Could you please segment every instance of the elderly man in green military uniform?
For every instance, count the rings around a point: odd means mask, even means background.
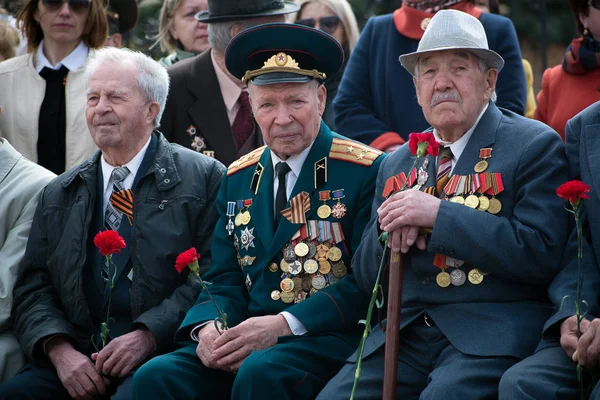
[[[313,399],[356,348],[362,330],[359,320],[365,316],[369,298],[358,290],[350,265],[369,217],[378,168],[383,157],[381,152],[333,133],[321,120],[327,93],[322,82],[340,69],[343,63],[343,49],[332,37],[312,28],[276,23],[250,28],[232,39],[225,54],[229,72],[248,83],[252,108],[267,145],[243,157],[230,165],[222,183],[217,202],[220,217],[213,239],[213,265],[203,278],[212,284],[202,293],[177,332],[176,340],[187,345],[173,353],[154,359],[142,367],[134,376],[135,398],[276,399]],[[213,322],[219,315],[213,300],[227,316],[228,330]]]

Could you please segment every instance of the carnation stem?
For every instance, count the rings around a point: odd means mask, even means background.
[[[357,366],[355,374],[355,378],[351,394],[350,400],[354,400],[355,392],[357,388],[361,372],[362,358],[365,342],[370,332],[371,320],[373,311],[378,295],[380,286],[380,282],[384,265],[386,258],[388,246],[388,239],[386,234],[386,238],[384,241],[384,249],[378,272],[369,305],[365,322],[365,327],[358,350],[357,361]]]
[[[228,328],[227,322],[227,318],[220,308],[210,292],[206,284],[202,278],[198,274],[197,276],[199,280],[204,291],[206,292],[217,311],[219,315],[219,319],[221,323],[221,326],[223,330],[227,330]],[[218,326],[215,322],[215,326],[220,335],[222,333],[221,332]]]
[[[581,313],[581,261],[583,253],[582,228],[580,222],[580,204],[572,204],[574,211],[574,216],[576,224],[578,252],[577,253],[577,281],[576,304],[576,331],[578,342],[581,335],[581,331],[580,326],[582,318]],[[578,362],[577,369],[577,376],[579,389],[580,399],[584,400],[583,382],[582,375],[582,367]]]

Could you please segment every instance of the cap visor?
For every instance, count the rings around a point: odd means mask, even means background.
[[[257,86],[262,86],[285,83],[307,83],[313,80],[313,78],[308,76],[291,73],[283,72],[274,72],[257,76],[251,79],[252,83]]]

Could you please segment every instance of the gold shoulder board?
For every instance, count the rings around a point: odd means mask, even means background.
[[[336,138],[333,138],[331,149],[329,154],[329,158],[334,159],[341,160],[361,165],[368,166],[372,165],[375,160],[383,153],[378,150],[358,142]]]
[[[265,145],[243,156],[234,162],[228,167],[227,172],[227,177],[235,173],[248,167],[257,164],[262,154],[266,148],[266,145]]]

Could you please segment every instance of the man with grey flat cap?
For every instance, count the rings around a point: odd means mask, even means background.
[[[217,159],[227,166],[237,159],[263,145],[260,130],[253,118],[245,85],[240,79],[230,74],[225,65],[225,49],[231,38],[243,30],[258,25],[271,22],[285,22],[285,14],[297,11],[300,7],[291,1],[277,0],[208,0],[208,9],[195,15],[197,20],[208,24],[208,35],[211,48],[198,56],[180,62],[168,68],[171,84],[167,105],[161,121],[161,130],[168,140]]]
[[[415,52],[400,56],[400,62],[413,76],[418,102],[432,127],[423,135],[440,144],[439,155],[425,155],[416,167],[418,179],[407,179],[407,190],[394,190],[387,182],[409,172],[414,162],[409,145],[404,145],[384,160],[379,171],[371,219],[352,265],[359,287],[366,293],[372,292],[383,247],[378,238],[381,230],[391,234],[390,249],[404,254],[400,337],[396,397],[404,399],[497,399],[500,378],[507,369],[533,352],[541,336],[542,328],[552,309],[545,288],[560,269],[560,257],[566,237],[567,214],[554,190],[567,179],[567,166],[563,144],[556,132],[547,126],[496,106],[493,97],[498,72],[503,66],[503,58],[489,49],[484,28],[476,18],[460,11],[441,10],[432,18]],[[366,341],[356,399],[381,399],[386,339],[385,332],[377,324]],[[324,400],[349,399],[357,369],[355,353],[317,397]]]
[[[134,28],[138,20],[138,8],[135,0],[109,0],[108,6],[106,9],[107,19],[109,30],[109,35],[105,42],[105,46],[108,46],[120,48],[123,44],[123,36]]]
[[[219,216],[212,242],[213,265],[202,278],[211,283],[188,312],[174,339],[184,347],[157,358],[138,371],[134,377],[134,397],[141,399],[292,399],[313,400],[325,384],[341,367],[357,345],[362,331],[358,321],[364,317],[369,299],[357,286],[350,265],[369,217],[377,172],[384,155],[379,151],[331,132],[322,120],[326,97],[323,81],[340,70],[344,57],[343,48],[333,37],[313,28],[294,24],[270,23],[247,29],[232,39],[226,50],[226,64],[232,75],[248,84],[252,109],[266,144],[231,164],[221,185],[217,202]],[[226,314],[227,330],[215,319],[220,316],[215,305]]]

